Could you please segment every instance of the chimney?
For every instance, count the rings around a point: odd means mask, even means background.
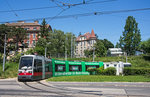
[[[18,23],[26,23],[23,21],[18,21]]]
[[[35,20],[34,23],[39,23],[39,21],[37,20]]]

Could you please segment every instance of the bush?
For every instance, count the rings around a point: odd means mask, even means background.
[[[103,73],[105,75],[116,75],[116,69],[113,67],[108,67],[110,68],[105,69]]]
[[[123,72],[125,76],[126,75],[149,75],[150,73],[150,68],[135,68],[129,67],[125,67]]]
[[[96,69],[96,74],[101,75],[116,75],[116,69],[114,67],[110,67],[106,69],[105,70],[103,65],[102,67]]]
[[[10,62],[14,62],[18,63],[20,59],[20,58],[22,55],[23,54],[19,53],[18,54],[14,56],[11,58],[10,57]]]
[[[101,75],[103,75],[104,71],[104,66],[100,67],[96,69],[96,74]]]
[[[0,52],[0,64],[2,61],[2,54]]]
[[[88,68],[87,71],[90,72],[90,75],[95,75],[96,73],[96,68]]]

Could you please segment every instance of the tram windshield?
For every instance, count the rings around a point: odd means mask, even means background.
[[[20,61],[20,64],[19,69],[32,69],[32,67],[33,57],[22,57]]]

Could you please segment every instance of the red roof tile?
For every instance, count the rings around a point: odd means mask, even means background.
[[[88,32],[83,35],[78,36],[76,39],[76,41],[81,41],[80,38],[81,37],[86,37],[86,40],[90,40],[90,38],[96,38],[95,34],[93,29],[92,28],[91,34]]]

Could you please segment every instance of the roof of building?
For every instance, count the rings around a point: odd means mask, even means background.
[[[31,26],[40,26],[40,24],[36,21],[35,21],[31,23],[27,23],[23,21],[19,21],[15,23],[6,23],[7,26],[28,26],[26,25]]]
[[[24,28],[24,27],[31,26],[40,26],[41,28],[41,26],[38,21],[30,22],[32,23],[27,23],[23,21],[19,21],[15,23],[6,23],[7,26],[16,26],[16,27],[20,26]],[[50,32],[52,30],[51,26],[48,24],[47,23],[46,27],[49,28]],[[29,29],[28,31],[36,31],[38,30],[33,30]]]
[[[96,39],[96,37],[93,29],[92,28],[91,34],[88,32],[83,35],[78,36],[76,39],[76,41],[82,41],[80,39],[81,37],[85,37],[86,39],[84,40],[90,40],[92,37],[92,39]]]
[[[109,48],[110,51],[114,51],[123,50],[121,48]]]

